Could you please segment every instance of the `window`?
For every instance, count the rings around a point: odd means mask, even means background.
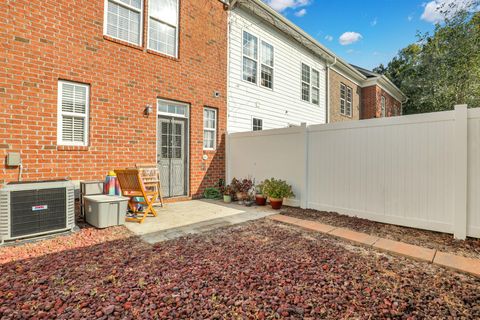
[[[274,51],[273,46],[263,41],[261,43],[261,85],[267,88],[273,89],[273,77],[274,55]]]
[[[320,101],[320,75],[319,71],[318,71],[303,63],[302,62],[301,79],[301,90],[302,100],[305,101],[310,102],[314,104],[319,105]]]
[[[385,117],[386,109],[386,100],[384,96],[381,96],[381,117]]]
[[[254,118],[253,117],[252,124],[253,131],[261,131],[263,128],[263,121],[262,119]]]
[[[142,0],[106,0],[106,21],[104,33],[112,37],[131,43],[138,45],[141,45],[142,15],[143,15],[142,8]]]
[[[257,84],[257,71],[258,49],[258,38],[245,31],[243,33],[243,80],[253,83]]]
[[[310,67],[302,63],[302,100],[309,102],[310,102]]]
[[[148,48],[167,55],[177,57],[177,45],[178,15],[178,0],[149,0],[149,4],[148,13],[149,17],[148,24]]]
[[[203,146],[205,150],[215,150],[216,146],[216,110],[211,108],[204,108],[204,133]]]
[[[58,145],[88,146],[88,124],[89,102],[89,85],[64,81],[59,81],[58,88],[58,122],[57,141]]]
[[[342,83],[340,85],[340,113],[343,115],[351,117],[352,115],[352,99],[353,97],[352,92],[352,88]]]

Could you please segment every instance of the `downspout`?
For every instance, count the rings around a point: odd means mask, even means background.
[[[401,101],[401,108],[400,112],[401,110],[401,115],[403,115],[403,105],[408,102],[409,98],[407,96],[404,101]]]
[[[327,62],[326,67],[326,116],[325,123],[329,123],[330,121],[330,77],[330,68],[336,64],[337,62],[337,58],[335,55],[333,63],[329,64]]]

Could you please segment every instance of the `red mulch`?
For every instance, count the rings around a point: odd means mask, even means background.
[[[164,319],[275,319],[406,318],[480,318],[480,280],[428,264],[383,254],[365,248],[350,246],[331,237],[269,221],[263,220],[148,246],[135,237],[130,237],[67,250],[50,250],[48,254],[0,265],[0,319],[44,318],[75,319],[85,318]]]
[[[388,239],[405,242],[411,244],[421,246],[468,257],[480,259],[480,239],[470,238],[466,240],[457,240],[450,234],[412,228],[382,223],[361,218],[353,217],[332,212],[328,212],[289,207],[283,207],[281,213],[290,216],[302,219],[312,220],[338,227],[348,228],[357,231]]]

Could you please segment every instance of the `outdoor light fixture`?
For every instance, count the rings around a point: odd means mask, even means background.
[[[152,106],[148,104],[148,106],[147,104],[144,110],[144,115],[148,116],[149,115],[151,114],[153,109],[152,110]]]

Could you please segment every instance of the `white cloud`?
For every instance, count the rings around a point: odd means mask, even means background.
[[[409,22],[413,20],[413,15],[409,15],[408,17],[407,15],[407,19]]]
[[[307,12],[307,10],[306,9],[302,9],[300,10],[296,12],[295,11],[295,16],[299,17],[303,17]]]
[[[333,40],[333,36],[329,35],[326,35],[325,37],[325,41],[326,40],[330,42]]]
[[[311,0],[266,0],[266,3],[275,10],[281,12],[287,9],[295,9],[297,8],[306,6],[310,4]]]
[[[378,21],[377,17],[375,17],[370,23],[370,24],[372,27],[377,25]]]
[[[344,32],[339,38],[339,43],[342,45],[349,45],[354,43],[357,42],[363,38],[363,37],[360,33],[354,32]]]
[[[441,22],[450,17],[459,11],[468,9],[473,3],[473,0],[433,0],[424,4],[424,10],[421,16],[421,19],[432,23],[436,23]],[[448,13],[444,12],[448,9]]]

